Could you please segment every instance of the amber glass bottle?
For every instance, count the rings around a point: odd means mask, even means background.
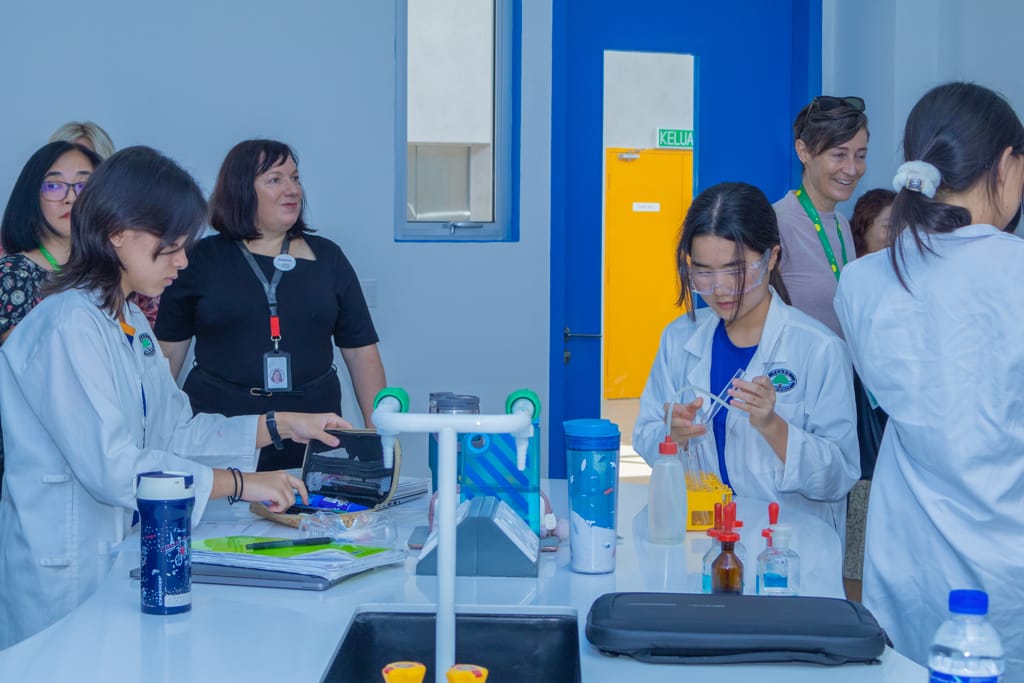
[[[722,532],[719,537],[722,547],[721,552],[713,562],[711,571],[712,579],[712,594],[718,594],[725,593],[742,594],[743,590],[743,564],[735,552],[735,544],[739,539],[739,535],[734,532]]]

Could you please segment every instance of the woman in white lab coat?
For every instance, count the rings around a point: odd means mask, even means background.
[[[1024,297],[1020,296],[1024,267],[1024,240],[1004,232],[1019,210],[1024,179],[1024,127],[1005,99],[978,84],[952,83],[934,88],[916,104],[908,118],[903,143],[905,160],[893,182],[898,192],[890,218],[892,248],[854,261],[843,273],[834,305],[863,383],[889,415],[875,470],[868,517],[863,602],[876,615],[901,653],[924,664],[930,641],[947,613],[948,590],[963,588],[987,590],[991,616],[1007,650],[1007,680],[1024,680],[1024,343]]]
[[[722,183],[700,193],[687,213],[676,252],[681,291],[678,302],[689,311],[666,327],[641,402],[633,439],[634,448],[650,463],[658,456],[658,443],[666,437],[666,413],[671,407],[671,435],[678,442],[703,451],[707,465],[739,495],[779,501],[783,510],[796,508],[822,518],[842,537],[845,526],[845,496],[860,475],[851,364],[844,343],[824,325],[785,303],[786,293],[777,270],[781,250],[777,220],[771,204],[759,189],[744,183]],[[718,411],[709,430],[699,422],[698,410],[711,406],[707,395],[721,395],[732,402],[729,408]],[[678,402],[686,387],[696,387],[699,398],[683,405]],[[710,308],[694,311],[691,290],[700,293]],[[742,369],[742,378],[732,379]]]
[[[266,501],[277,512],[294,503],[295,490],[307,497],[302,481],[284,472],[253,473],[257,448],[279,438],[335,440],[323,429],[349,425],[334,414],[231,417],[192,414],[187,397],[177,388],[142,311],[125,300],[133,291],[156,297],[188,263],[184,251],[203,227],[206,205],[194,180],[171,160],[148,148],[130,148],[113,155],[93,175],[73,208],[70,257],[45,298],[20,324],[0,348],[0,408],[7,447],[0,518],[0,649],[51,625],[91,595],[112,564],[115,545],[125,537],[134,510],[133,481],[135,474],[159,469],[193,472],[196,496],[193,521],[199,519],[210,497]]]

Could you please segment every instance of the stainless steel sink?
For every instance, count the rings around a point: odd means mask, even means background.
[[[506,683],[577,683],[581,681],[577,616],[568,614],[489,614],[461,613],[456,616],[456,662],[476,664],[490,669],[489,679]],[[435,644],[435,614],[426,612],[357,611],[323,681],[327,683],[369,683],[382,680],[380,671],[387,663],[403,660],[420,661],[427,666],[428,673],[425,681],[434,681]]]

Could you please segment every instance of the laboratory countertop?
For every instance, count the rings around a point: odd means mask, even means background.
[[[354,576],[323,592],[193,584],[193,611],[173,616],[145,615],[139,609],[139,583],[129,578],[129,570],[139,564],[137,542],[129,538],[98,591],[67,617],[40,633],[0,653],[0,680],[155,681],[319,681],[325,674],[355,612],[376,609],[429,609],[436,599],[436,578],[415,575],[416,552],[411,552],[405,563]],[[582,680],[586,683],[616,683],[637,676],[650,683],[686,680],[808,682],[900,682],[924,679],[926,670],[888,648],[877,665],[854,664],[834,667],[800,664],[680,666],[641,663],[625,657],[610,658],[597,651],[584,637],[586,618],[592,602],[603,593],[622,591],[699,591],[702,556],[711,540],[694,532],[679,546],[653,545],[644,539],[647,485],[623,484],[620,489],[616,572],[603,575],[586,575],[570,572],[568,542],[555,553],[542,553],[539,578],[458,578],[455,597],[460,611],[503,613],[576,613],[579,622]],[[818,519],[782,510],[782,520],[795,526],[794,547],[802,556],[802,594],[842,598],[840,539]],[[739,518],[743,520],[748,557],[754,558],[763,546],[759,531],[767,524],[766,502],[738,499]],[[421,499],[390,509],[403,539],[414,526],[425,523],[426,501]],[[237,524],[249,511],[214,503],[203,524]],[[564,480],[544,483],[557,514],[566,513]],[[753,583],[752,569],[746,576],[748,593]],[[276,527],[276,535],[289,536],[286,527]]]

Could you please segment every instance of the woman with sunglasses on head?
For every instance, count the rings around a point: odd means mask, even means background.
[[[373,399],[385,385],[385,374],[377,346],[378,339],[356,272],[337,243],[315,235],[305,221],[305,198],[294,151],[282,142],[258,139],[241,142],[231,149],[223,162],[210,200],[212,227],[219,233],[200,240],[191,256],[192,266],[164,293],[155,330],[175,376],[179,373],[191,340],[195,338],[195,361],[183,386],[196,411],[238,415],[276,410],[341,412],[341,386],[333,355],[336,344],[349,372],[365,424],[372,428]],[[276,443],[261,454],[259,469],[296,468],[303,464],[304,450],[301,445]]]
[[[633,439],[635,449],[651,464],[658,456],[658,444],[666,437],[666,414],[670,412],[671,438],[685,447],[699,444],[721,479],[742,496],[779,501],[783,508],[799,508],[821,518],[843,538],[846,496],[859,474],[850,360],[842,341],[821,324],[786,303],[787,294],[779,276],[780,244],[778,226],[771,203],[759,189],[744,183],[722,183],[707,189],[695,198],[685,218],[676,253],[681,292],[676,303],[689,311],[666,327],[641,402]],[[715,413],[710,429],[701,423],[714,395],[722,395],[730,406]],[[691,402],[680,405],[680,395],[693,386],[700,396]],[[699,293],[709,307],[693,311],[693,292]]]
[[[1024,240],[1005,232],[1016,220],[1024,184],[1024,126],[1005,98],[977,84],[951,83],[929,90],[909,113],[902,146],[905,159],[892,183],[897,192],[890,216],[890,248],[858,259],[843,274],[834,304],[858,372],[888,418],[873,479],[867,526],[863,588],[865,605],[872,610],[901,653],[924,664],[930,641],[946,614],[949,589],[981,589],[989,593],[990,619],[1001,637],[1006,655],[1006,681],[1024,680],[1024,527],[1021,516],[1024,493],[1024,426],[1021,382],[1024,372],[1024,299],[1020,294],[1024,262]]]
[[[192,519],[198,522],[209,498],[266,502],[271,511],[280,512],[295,503],[296,489],[306,502],[304,483],[284,472],[252,473],[258,448],[282,437],[299,441],[318,440],[338,445],[324,429],[350,426],[337,415],[284,413],[235,417],[193,414],[186,397],[176,386],[143,314],[125,300],[133,292],[158,296],[188,263],[186,251],[205,224],[206,204],[195,181],[172,161],[149,148],[133,147],[114,154],[96,170],[78,201],[73,215],[70,257],[57,278],[44,290],[48,295],[0,348],[0,415],[6,428],[7,469],[0,506],[0,650],[50,625],[88,598],[113,563],[115,549],[128,533],[136,504],[132,485],[137,474],[157,470],[190,472],[194,477],[195,503]]]
[[[836,210],[837,203],[849,200],[866,169],[866,156],[869,136],[864,102],[861,98],[818,96],[802,109],[796,118],[793,128],[795,150],[803,168],[800,188],[788,193],[773,205],[778,219],[783,254],[780,269],[794,306],[826,325],[838,335],[842,335],[832,307],[832,302],[839,276],[844,266],[856,257],[849,221]]]

